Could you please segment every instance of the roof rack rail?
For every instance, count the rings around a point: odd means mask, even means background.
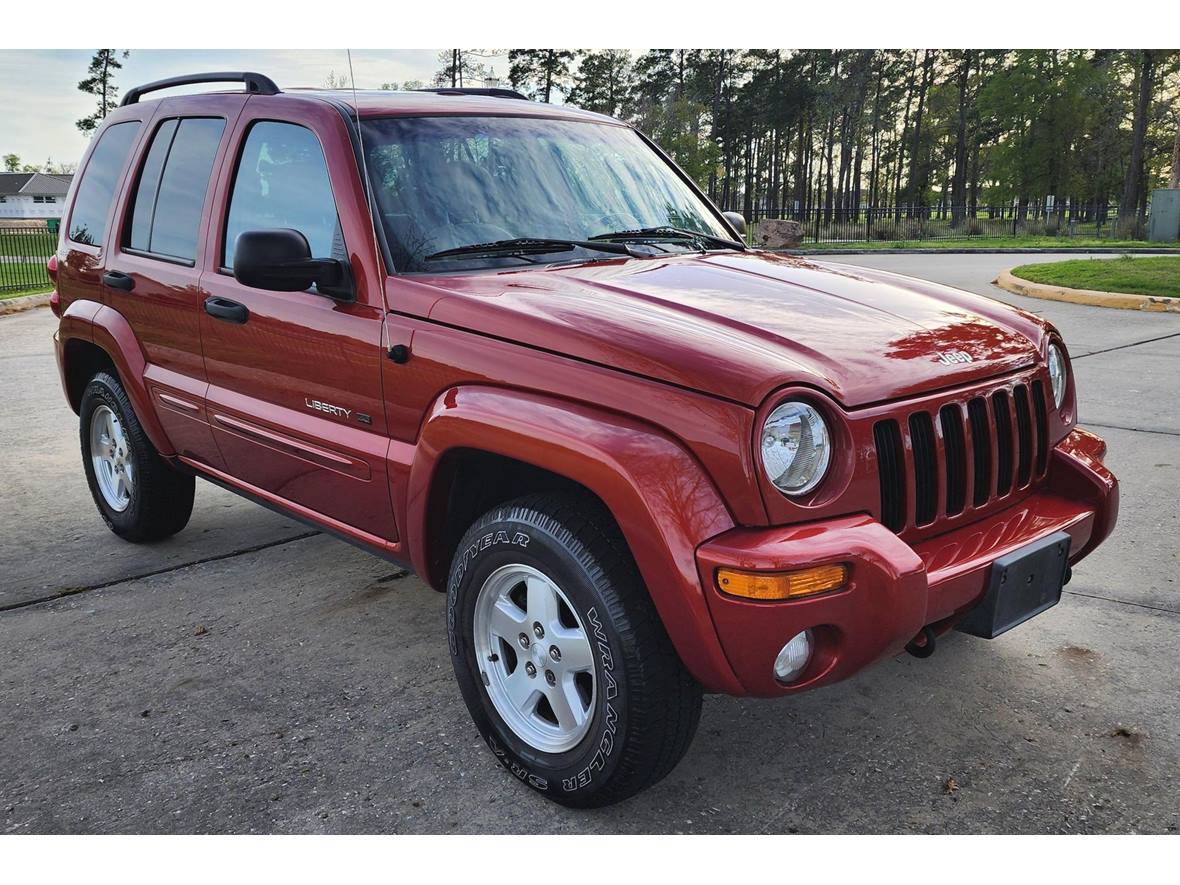
[[[263,95],[274,95],[280,92],[276,84],[267,76],[253,72],[212,72],[173,77],[151,82],[128,90],[119,106],[125,106],[137,103],[144,94],[173,87],[205,83],[238,82],[245,83],[247,93]]]
[[[515,90],[503,88],[436,87],[411,90],[413,91],[428,92],[443,95],[470,95],[517,99],[526,101],[530,100],[527,96]]]

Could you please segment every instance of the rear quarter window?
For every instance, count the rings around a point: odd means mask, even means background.
[[[218,118],[182,118],[163,121],[153,136],[135,191],[125,247],[152,255],[187,262],[195,261],[202,212],[213,166],[225,127],[225,120]]]
[[[80,244],[100,246],[105,242],[106,225],[114,194],[141,124],[136,120],[111,125],[102,132],[80,181],[71,214],[68,235],[69,239]]]

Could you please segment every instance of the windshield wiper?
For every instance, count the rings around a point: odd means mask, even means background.
[[[532,255],[568,251],[579,248],[612,254],[625,255],[629,257],[643,257],[625,244],[604,242],[542,238],[521,237],[517,238],[461,246],[436,252],[426,256],[424,260],[436,260],[450,258],[506,257]]]
[[[590,238],[593,241],[668,239],[677,240],[692,240],[698,243],[706,243],[716,247],[734,249],[744,251],[746,248],[744,244],[722,237],[668,225],[626,230],[596,235]]]

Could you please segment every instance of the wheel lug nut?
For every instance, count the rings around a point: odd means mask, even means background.
[[[527,662],[525,666],[526,671],[527,675],[531,678],[536,676],[536,669],[535,665],[531,662]]]
[[[552,645],[549,650],[550,657],[555,661],[561,661],[561,654],[560,650],[556,645]]]
[[[522,632],[518,638],[519,642],[522,647],[527,649],[530,644],[530,640],[527,634]]]
[[[554,672],[547,669],[545,672],[545,677],[547,682],[549,686],[554,686],[556,682],[556,678]]]
[[[544,638],[544,630],[542,626],[539,622],[535,622],[533,626],[533,631],[538,639]]]

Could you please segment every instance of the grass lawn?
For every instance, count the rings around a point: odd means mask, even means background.
[[[1085,259],[1018,266],[1011,271],[1013,275],[1032,282],[1071,288],[1180,298],[1180,256],[1140,257],[1123,256],[1115,259]]]
[[[1027,236],[1021,237],[986,238],[979,237],[939,240],[886,241],[803,243],[799,248],[805,250],[853,249],[869,251],[883,249],[927,249],[933,251],[952,249],[972,249],[987,250],[1005,248],[1126,248],[1133,247],[1158,249],[1162,251],[1180,250],[1180,243],[1152,243],[1136,240],[1120,240],[1092,237],[1064,237]]]
[[[14,291],[0,291],[0,300],[4,300],[38,294],[46,294],[52,291],[52,286],[40,286],[36,287]]]
[[[42,231],[27,232],[20,230],[0,228],[0,256],[14,256],[35,257],[47,259],[57,250],[57,235]]]

